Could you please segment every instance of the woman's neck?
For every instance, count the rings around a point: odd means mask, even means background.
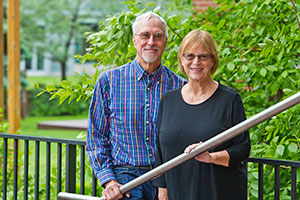
[[[182,96],[185,101],[189,104],[199,104],[205,101],[209,98],[211,97],[218,87],[218,83],[212,79],[210,81],[200,82],[195,81],[191,81],[182,88]]]

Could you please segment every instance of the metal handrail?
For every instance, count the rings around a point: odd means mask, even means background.
[[[272,106],[267,109],[244,121],[232,127],[210,139],[200,145],[189,154],[184,153],[172,159],[161,165],[146,173],[127,183],[120,187],[120,192],[123,194],[132,189],[150,180],[158,177],[169,170],[175,167],[188,160],[193,158],[198,155],[229,140],[234,137],[248,130],[254,126],[270,118],[299,103],[300,103],[300,91],[292,96]],[[72,199],[72,198],[68,198],[68,193],[63,194],[59,193],[58,195],[58,199],[61,200],[63,199],[66,200]],[[88,198],[84,198],[84,196],[80,196],[82,200],[89,200]],[[72,194],[73,198],[75,198],[76,194]],[[98,198],[100,200],[104,198]]]

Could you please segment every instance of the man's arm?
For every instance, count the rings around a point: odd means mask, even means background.
[[[109,138],[109,134],[110,126],[109,121],[110,111],[108,107],[109,91],[109,83],[104,73],[99,79],[95,87],[94,92],[90,106],[89,113],[88,123],[87,138],[87,146],[86,148],[87,154],[94,172],[96,176],[99,180],[101,185],[111,180],[115,180],[114,174],[111,168],[111,148]]]

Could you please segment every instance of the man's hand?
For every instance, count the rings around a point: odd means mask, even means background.
[[[115,180],[111,180],[104,184],[105,189],[102,192],[102,196],[104,199],[105,200],[118,200],[122,198],[123,198],[123,196],[120,191],[119,189],[122,185]],[[129,193],[124,194],[129,198],[130,197]]]

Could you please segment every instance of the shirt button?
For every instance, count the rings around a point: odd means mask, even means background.
[[[149,124],[149,121],[146,121],[146,124]]]
[[[149,141],[149,137],[148,138],[147,136],[146,141]]]
[[[153,154],[149,154],[150,158],[152,155]]]
[[[149,105],[151,104],[146,104],[147,107],[151,106]]]
[[[148,92],[150,89],[148,86],[147,88]]]

